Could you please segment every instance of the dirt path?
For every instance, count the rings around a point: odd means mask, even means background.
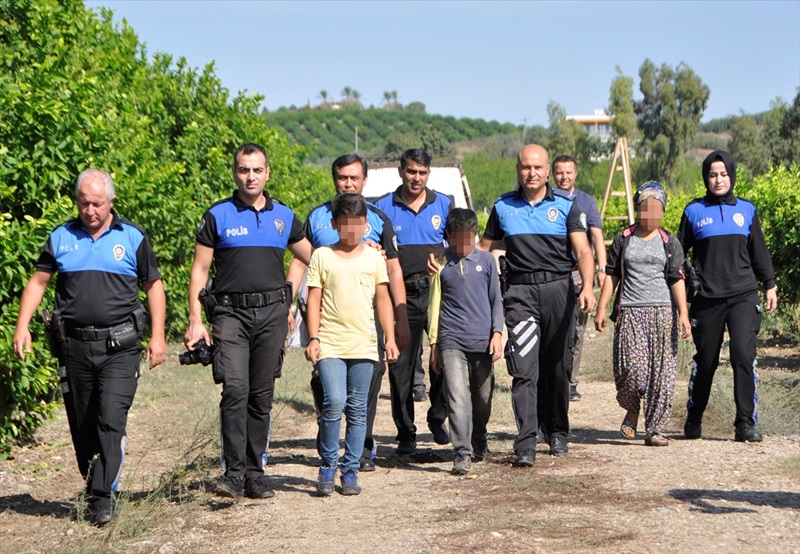
[[[318,462],[312,441],[316,431],[306,393],[292,390],[306,379],[285,377],[273,431],[268,472],[275,480],[277,497],[267,501],[223,502],[207,492],[218,469],[213,441],[216,394],[204,369],[169,366],[145,375],[131,415],[124,487],[129,496],[117,521],[102,530],[75,520],[73,505],[81,485],[63,417],[41,432],[38,446],[16,450],[13,459],[0,463],[0,543],[4,552],[210,552],[249,551],[326,552],[491,551],[514,552],[800,552],[800,440],[796,437],[767,436],[762,444],[733,443],[731,434],[697,441],[680,440],[679,394],[667,448],[644,448],[642,439],[627,441],[617,433],[623,412],[615,406],[613,384],[602,380],[580,383],[584,399],[571,405],[572,434],[570,455],[556,458],[540,451],[533,470],[514,469],[509,464],[513,436],[508,379],[501,363],[496,366],[498,384],[490,430],[491,460],[473,465],[475,474],[467,478],[451,477],[452,453],[434,444],[422,423],[420,450],[413,458],[398,459],[393,453],[394,426],[391,420],[386,381],[376,426],[380,445],[377,472],[360,475],[364,491],[360,496],[317,498],[312,491]],[[587,363],[603,363],[608,337],[590,343]],[[424,404],[417,404],[417,422],[424,421]]]

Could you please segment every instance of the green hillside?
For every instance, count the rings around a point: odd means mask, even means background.
[[[285,132],[291,139],[304,146],[313,148],[306,160],[316,165],[323,165],[342,154],[355,151],[355,130],[358,129],[358,151],[369,156],[398,153],[407,147],[423,146],[433,151],[452,151],[453,143],[498,135],[518,132],[518,127],[512,124],[473,119],[370,107],[365,109],[354,108],[332,109],[317,108],[294,110],[285,109],[263,114],[269,126]]]

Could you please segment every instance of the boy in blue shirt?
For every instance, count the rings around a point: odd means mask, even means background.
[[[477,217],[472,210],[457,208],[450,212],[445,230],[448,245],[441,269],[432,279],[428,315],[431,350],[430,368],[434,371],[442,371],[444,375],[451,438],[455,454],[453,474],[462,475],[470,472],[472,455],[482,459],[489,453],[486,436],[486,428],[491,412],[491,401],[494,383],[493,365],[502,355],[503,306],[495,260],[492,254],[476,249]]]

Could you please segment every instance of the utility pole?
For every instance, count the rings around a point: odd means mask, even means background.
[[[523,144],[525,143],[525,139],[527,132],[527,124],[528,118],[524,118],[523,121],[523,125],[522,140]]]
[[[358,153],[358,129],[356,125],[355,130],[355,152]]]

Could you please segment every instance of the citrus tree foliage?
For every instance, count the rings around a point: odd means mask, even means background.
[[[637,122],[642,138],[641,147],[647,155],[651,178],[661,180],[674,185],[679,160],[692,143],[697,131],[698,124],[706,107],[710,93],[709,89],[687,64],[681,63],[675,68],[663,63],[660,68],[647,58],[640,68],[640,90],[643,95],[643,99],[634,103]]]
[[[783,165],[774,166],[770,171],[749,181],[745,180],[737,181],[735,190],[736,194],[753,202],[757,207],[760,220],[776,274],[778,290],[780,298],[794,304],[800,303],[800,226],[797,222],[797,212],[800,205],[800,164],[794,164],[788,168]]]
[[[324,174],[302,165],[306,150],[291,145],[282,133],[268,128],[259,113],[261,97],[240,95],[232,99],[209,65],[199,72],[184,61],[159,52],[151,59],[131,27],[113,24],[111,11],[90,12],[77,0],[8,0],[0,4],[0,238],[3,255],[3,278],[0,287],[0,330],[4,339],[0,348],[0,449],[8,446],[7,439],[28,434],[47,411],[43,403],[54,390],[53,363],[47,363],[40,328],[34,324],[35,362],[19,364],[12,355],[11,340],[21,290],[29,277],[49,231],[76,214],[71,199],[77,174],[91,166],[111,172],[116,184],[116,212],[142,225],[148,232],[160,265],[168,297],[168,332],[173,338],[184,332],[187,314],[186,293],[194,245],[194,232],[204,210],[213,202],[229,195],[233,189],[231,154],[239,143],[250,141],[263,144],[270,154],[272,171],[269,187],[275,197],[303,214],[329,190]]]

